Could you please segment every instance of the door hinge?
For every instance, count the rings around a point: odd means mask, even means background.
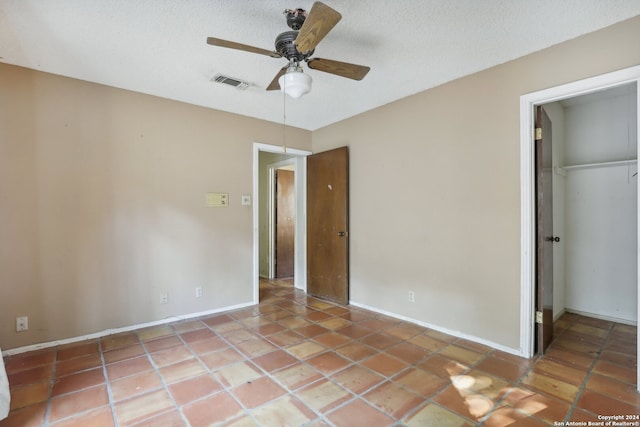
[[[540,127],[536,128],[535,129],[535,140],[537,141],[542,139],[542,128],[538,128]]]
[[[536,311],[535,314],[535,322],[538,324],[543,324],[543,312],[540,311]]]

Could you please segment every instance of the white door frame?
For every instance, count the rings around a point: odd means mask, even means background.
[[[307,284],[306,269],[306,156],[313,154],[309,151],[289,148],[283,153],[283,147],[255,142],[253,146],[253,278],[253,304],[259,304],[259,233],[260,229],[259,222],[259,203],[260,199],[259,182],[259,152],[265,152],[292,155],[296,163],[294,176],[295,184],[296,212],[294,266],[296,272],[294,282],[295,287],[306,292]]]
[[[298,159],[294,157],[268,165],[268,178],[269,182],[268,189],[268,212],[269,244],[268,250],[269,256],[268,277],[271,279],[275,277],[275,239],[276,229],[275,218],[276,212],[275,193],[276,195],[275,180],[276,170],[288,166],[293,166],[294,174],[294,193],[297,201],[297,191],[295,187],[295,172]],[[295,264],[295,252],[294,254],[294,266]]]
[[[638,90],[637,100],[638,108],[638,125],[640,129],[640,65],[559,86],[523,95],[520,100],[521,200],[521,289],[520,354],[525,357],[532,357],[534,349],[534,331],[535,273],[536,269],[535,260],[536,249],[535,230],[536,215],[535,210],[535,174],[534,163],[535,159],[534,124],[534,106],[540,105],[635,82]],[[638,303],[638,315],[640,318],[640,297]],[[637,382],[640,391],[640,369]],[[640,338],[637,351],[640,355]],[[640,234],[640,214],[638,227]],[[640,276],[636,281],[640,283]]]

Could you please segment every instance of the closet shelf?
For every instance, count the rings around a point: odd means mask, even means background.
[[[593,163],[587,164],[574,165],[570,165],[562,167],[555,167],[556,172],[561,174],[564,172],[574,170],[596,168],[611,167],[620,166],[624,166],[638,163],[637,162],[637,159],[627,159],[629,160],[614,161]]]

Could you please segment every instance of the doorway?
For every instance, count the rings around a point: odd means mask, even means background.
[[[521,355],[525,357],[532,357],[535,349],[534,342],[534,312],[536,269],[536,261],[535,256],[537,248],[536,239],[535,185],[534,164],[535,156],[534,149],[533,114],[535,106],[572,98],[582,95],[631,84],[638,86],[640,79],[640,66],[627,69],[522,96],[520,101],[521,149],[521,262],[522,269],[521,284],[521,343],[520,347]],[[635,301],[636,311],[636,325],[638,313],[638,301]],[[637,271],[635,281],[636,291],[638,287]],[[639,103],[637,92],[635,98],[636,107]],[[636,263],[638,258],[637,243],[636,244]],[[639,122],[636,117],[636,134]],[[637,226],[638,219],[636,214],[635,222]],[[637,189],[636,191],[636,209],[637,207]]]
[[[294,172],[294,185],[295,213],[296,219],[294,229],[294,287],[306,291],[306,179],[306,156],[311,155],[309,151],[287,148],[285,154],[281,146],[277,146],[259,143],[254,143],[253,148],[253,244],[254,251],[253,260],[253,300],[255,305],[259,303],[259,285],[260,277],[269,278],[274,276],[273,266],[270,260],[270,254],[273,249],[273,242],[270,236],[271,231],[270,222],[270,186],[273,181],[269,176],[282,161],[281,166],[290,165]]]

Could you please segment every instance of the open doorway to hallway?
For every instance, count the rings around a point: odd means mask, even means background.
[[[292,149],[283,152],[282,147],[255,143],[254,148],[254,272],[254,302],[259,303],[262,286],[272,280],[278,286],[287,286],[306,291],[306,157],[310,152]],[[280,205],[280,213],[284,215],[278,220],[277,192],[278,188],[276,180],[279,174],[281,179],[286,176],[292,181],[289,186],[291,204],[286,208]],[[284,233],[289,235],[288,247],[282,246],[285,235],[278,236],[278,221],[281,225],[289,223],[289,229]],[[286,260],[291,263],[286,269],[278,268],[277,259],[279,253],[284,256],[280,262],[282,267]],[[285,227],[281,227],[279,231],[283,231]]]

